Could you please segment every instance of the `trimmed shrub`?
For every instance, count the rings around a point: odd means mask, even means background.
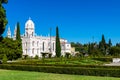
[[[43,63],[39,63],[39,61],[36,61],[30,60],[28,61],[16,62],[8,63],[6,64],[10,64],[13,65],[11,64],[15,65],[13,64],[20,65],[27,65],[40,66],[50,66],[63,67],[78,67],[91,68],[111,68],[111,69],[115,68],[116,70],[116,68],[119,69],[120,69],[120,66],[111,66],[97,65],[87,65],[73,64],[56,64],[58,63],[54,64],[55,63],[51,64]],[[41,60],[40,59],[40,61],[41,61]]]
[[[67,74],[71,74],[82,75],[97,76],[107,76],[116,77],[120,77],[119,73],[120,75],[120,67],[119,69],[117,68],[91,68],[87,67],[89,68],[85,67],[73,67],[69,66],[71,67],[67,67],[53,66],[42,66],[28,65],[23,65],[9,64],[1,64],[0,67],[0,69],[6,69],[15,70],[30,71],[45,72],[50,73],[54,73]]]
[[[2,58],[3,63],[7,63],[7,59],[8,61],[6,54],[4,54],[3,59]]]
[[[92,58],[92,59],[105,62],[112,62],[112,58]]]
[[[38,55],[36,55],[34,59],[39,59]]]

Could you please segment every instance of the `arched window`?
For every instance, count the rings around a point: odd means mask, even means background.
[[[44,50],[44,43],[45,45],[44,41],[42,46],[43,48],[43,52]]]
[[[32,54],[34,54],[34,47],[32,50]]]
[[[28,32],[26,32],[26,36],[28,37]]]
[[[25,50],[26,52],[27,55],[27,49]]]
[[[54,42],[53,44],[53,52],[54,50]]]
[[[32,35],[33,37],[33,33],[32,31]]]
[[[37,55],[39,52],[39,47],[37,50]]]
[[[39,41],[37,41],[37,46],[39,46]]]
[[[35,42],[33,40],[32,45],[33,47],[35,43]]]

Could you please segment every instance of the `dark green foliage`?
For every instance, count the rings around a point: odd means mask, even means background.
[[[82,52],[83,48],[83,45],[77,42],[78,43],[71,42],[71,47],[75,47],[75,51],[77,51]]]
[[[3,63],[7,63],[7,59],[8,61],[6,54],[4,54],[3,59],[2,58]]]
[[[109,49],[112,45],[111,39],[110,38],[108,43]]]
[[[112,47],[112,43],[110,38],[108,43],[106,43],[104,35],[102,35],[102,38],[100,42],[99,43],[98,45],[97,42],[85,44],[81,44],[77,42],[78,43],[71,42],[71,46],[74,47],[75,47],[75,51],[78,51],[84,55],[84,54],[88,54],[88,56],[97,57],[101,57],[111,55],[109,54],[110,52],[110,48]],[[120,44],[118,43],[115,45],[120,47]]]
[[[116,43],[116,47],[120,47],[120,43]]]
[[[106,55],[106,51],[108,47],[104,37],[104,35],[102,35],[102,39],[99,43],[99,48],[103,56],[104,55],[105,56]]]
[[[88,48],[88,52],[89,56],[97,57],[102,56],[101,51],[99,49],[97,44],[95,43],[89,43]]]
[[[40,63],[39,64],[40,60],[38,61],[28,60],[30,61],[16,62],[9,63],[7,64],[20,65],[27,65],[40,66],[50,66],[63,67],[78,67],[91,68],[109,68],[107,67],[112,68],[116,67],[114,68],[120,68],[120,66],[109,66],[95,65],[87,65],[73,64],[47,64],[48,61],[45,60],[46,64]],[[106,61],[104,62],[108,61],[106,62],[112,61],[112,58],[92,58],[96,60],[103,61],[103,62]],[[61,60],[58,60],[60,59],[56,60],[56,62]],[[66,60],[69,61],[69,59]]]
[[[89,55],[93,55],[94,53],[93,54],[94,50],[94,44],[93,43],[89,43],[88,48],[88,53]]]
[[[38,54],[37,56],[36,54],[35,59],[39,59]]]
[[[102,58],[92,58],[92,59],[104,62],[112,62],[112,58],[104,58],[100,57]]]
[[[9,1],[7,0],[0,0],[0,57],[2,60],[2,56],[5,55],[6,55],[9,60],[16,59],[20,57],[21,57],[22,53],[22,47],[20,39],[20,36],[18,41],[14,41],[11,39],[6,38],[4,39],[3,40],[2,35],[5,29],[7,22],[8,24],[6,17],[6,12],[3,6],[2,7],[2,3],[6,3]],[[17,32],[18,36],[20,33],[18,34]],[[19,27],[18,30],[19,32]]]
[[[10,60],[21,58],[22,54],[22,50],[20,49],[20,45],[21,46],[19,41],[8,38],[4,38],[0,43],[0,55],[1,57],[0,57],[2,60],[2,56],[3,56],[5,53],[9,61]]]
[[[56,57],[60,57],[61,55],[61,46],[59,37],[59,33],[58,26],[56,28],[56,51],[55,49],[56,53]]]
[[[120,57],[120,47],[111,47],[110,49],[110,53],[109,54],[116,57]]]
[[[88,52],[88,44],[86,44],[82,45],[81,43],[77,42],[78,43],[71,42],[71,46],[74,47],[75,47],[75,51],[76,51],[83,54],[87,54]]]
[[[104,36],[105,35],[102,35],[102,39],[101,42],[104,47],[106,43]]]
[[[17,22],[17,26],[16,37],[17,42],[18,40],[19,47],[18,48],[20,49],[16,50],[18,52],[16,56],[16,57],[20,57],[22,54],[22,42],[20,34],[20,26],[19,22]]]
[[[75,43],[73,42],[71,42],[71,47],[75,47]]]
[[[20,30],[20,25],[18,21],[17,23],[17,28],[16,37],[16,41],[17,39],[20,43],[21,41]]]
[[[7,24],[6,13],[6,11],[2,5],[2,3],[7,3],[7,0],[0,0],[0,36],[1,38]]]

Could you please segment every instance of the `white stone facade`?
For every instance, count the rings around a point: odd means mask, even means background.
[[[22,42],[23,56],[26,55],[28,55],[30,57],[35,57],[37,55],[38,57],[42,57],[42,53],[41,55],[42,51],[44,53],[52,53],[52,56],[55,56],[56,55],[55,51],[56,47],[55,48],[56,43],[55,41],[56,37],[50,36],[52,37],[48,36],[47,37],[45,36],[38,36],[34,34],[36,34],[35,31],[35,26],[34,22],[30,19],[25,23],[25,34],[23,35],[21,35]],[[64,56],[66,52],[72,53],[71,52],[71,45],[72,44],[68,43],[68,41],[64,39],[60,39],[61,47],[61,54]],[[12,39],[15,39],[15,35],[14,38]],[[13,33],[16,34],[16,32]]]
[[[11,38],[11,32],[10,27],[8,27],[7,36],[9,38]]]

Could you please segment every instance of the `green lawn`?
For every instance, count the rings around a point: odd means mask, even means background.
[[[120,78],[106,77],[102,77],[88,76],[73,75],[59,74],[45,73],[37,72],[33,72],[21,71],[7,70],[1,70],[0,68],[0,80],[120,80]]]

